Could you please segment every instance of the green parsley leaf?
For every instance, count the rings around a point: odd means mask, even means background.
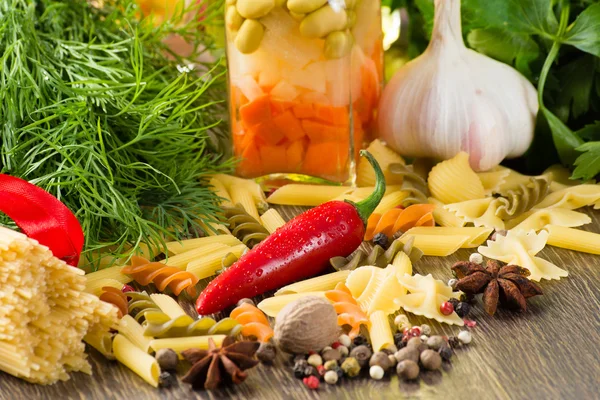
[[[600,58],[600,3],[595,4],[590,6],[581,13],[566,33],[564,43],[574,46],[583,51],[594,55]]]
[[[508,64],[515,64],[517,69],[530,79],[533,75],[529,64],[538,58],[540,53],[538,44],[529,35],[512,32],[496,28],[489,29],[474,29],[468,34],[467,39],[469,46],[481,53]]]
[[[600,141],[600,121],[596,121],[592,124],[586,125],[585,127],[577,131],[576,134],[580,137],[585,140],[594,141]]]
[[[578,151],[584,153],[579,156],[575,162],[576,167],[571,178],[572,179],[579,179],[586,180],[593,179],[596,175],[600,174],[600,141],[586,143],[576,149]]]
[[[570,110],[572,110],[573,116],[577,118],[588,111],[590,107],[590,99],[594,85],[595,73],[595,60],[593,56],[589,55],[585,55],[567,64],[561,68],[558,74],[561,84],[560,98],[557,104],[560,106],[565,106],[567,111],[567,117]]]

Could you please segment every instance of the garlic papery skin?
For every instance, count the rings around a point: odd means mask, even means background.
[[[401,68],[387,85],[381,98],[378,119],[379,136],[391,147],[404,156],[450,159],[462,150],[469,153],[471,167],[478,172],[497,166],[505,157],[516,157],[524,154],[532,142],[536,116],[539,108],[536,89],[525,77],[511,67],[467,48],[462,39],[461,29],[460,0],[435,0],[435,20],[431,42],[424,53]]]

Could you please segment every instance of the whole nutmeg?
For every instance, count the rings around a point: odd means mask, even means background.
[[[438,335],[434,335],[434,336],[429,337],[426,344],[430,349],[437,350],[446,345],[446,342],[443,337]]]
[[[369,364],[370,367],[375,366],[380,366],[384,371],[388,370],[391,366],[387,353],[380,351],[373,354],[370,359]]]
[[[323,351],[321,354],[322,359],[325,361],[332,361],[330,360],[339,361],[341,358],[341,354],[339,350],[337,349],[330,349]]]
[[[441,368],[442,363],[442,359],[439,353],[433,350],[428,349],[422,352],[420,356],[420,360],[424,368],[431,370],[436,370]]]
[[[369,362],[370,359],[372,355],[372,351],[366,346],[365,345],[361,345],[356,347],[350,352],[350,357],[354,357],[357,360],[361,367],[365,367]]]
[[[411,347],[407,347],[403,348],[396,353],[395,356],[398,362],[400,362],[406,360],[411,360],[415,362],[418,362],[419,358],[419,350],[412,346]]]
[[[398,363],[396,369],[398,375],[402,378],[408,380],[412,380],[417,378],[419,374],[420,370],[418,364],[411,360],[405,360]]]
[[[172,349],[166,348],[164,349],[159,349],[156,353],[155,357],[161,369],[165,371],[174,370],[176,369],[179,361],[177,353]]]
[[[339,334],[339,329],[337,323],[337,314],[331,303],[326,299],[314,296],[306,296],[288,304],[277,314],[274,332],[274,339],[281,350],[291,353],[307,353],[310,351],[318,351],[329,345],[336,340]]]

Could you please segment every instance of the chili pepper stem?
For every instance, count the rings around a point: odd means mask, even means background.
[[[366,227],[368,219],[379,204],[385,194],[386,188],[385,176],[376,159],[366,150],[360,150],[360,156],[365,156],[373,168],[375,172],[376,179],[375,188],[372,194],[371,194],[365,199],[357,203],[345,199],[345,201],[355,207],[359,215]]]

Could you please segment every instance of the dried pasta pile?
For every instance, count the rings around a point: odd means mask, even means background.
[[[67,380],[69,371],[82,371],[91,374],[91,367],[85,358],[83,338],[88,333],[108,332],[117,322],[117,309],[99,300],[96,296],[85,292],[85,279],[81,270],[70,266],[52,255],[49,249],[20,233],[0,227],[0,299],[0,370],[35,383],[50,384],[60,380]]]

